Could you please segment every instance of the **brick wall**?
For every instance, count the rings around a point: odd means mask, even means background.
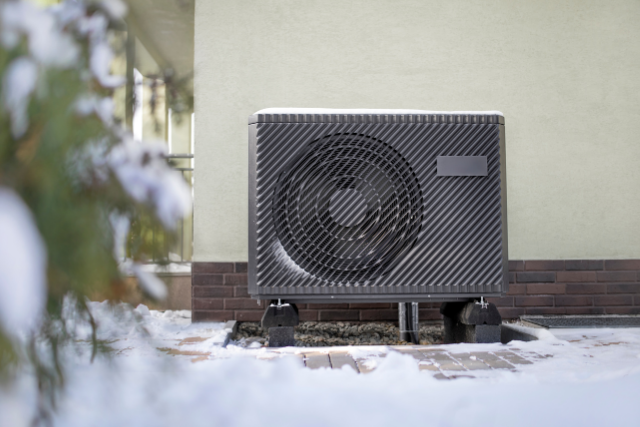
[[[555,261],[509,261],[510,288],[508,294],[501,298],[488,299],[496,304],[503,318],[512,319],[524,314],[640,314],[640,260],[577,260]],[[259,303],[249,297],[247,290],[247,263],[204,263],[192,263],[192,317],[194,321],[222,321],[227,320],[260,321],[267,301]],[[397,304],[347,303],[341,304],[299,304],[301,321],[397,321]],[[439,312],[440,303],[420,303],[420,320],[441,320]]]

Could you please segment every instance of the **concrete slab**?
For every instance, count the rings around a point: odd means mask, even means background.
[[[311,369],[315,369],[326,368],[331,369],[331,365],[328,353],[304,353],[304,361],[306,366]]]
[[[332,369],[341,369],[345,366],[348,366],[357,372],[359,372],[357,365],[354,359],[347,353],[329,353],[330,361]]]

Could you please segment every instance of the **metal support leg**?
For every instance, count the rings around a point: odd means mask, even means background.
[[[413,302],[409,303],[399,303],[399,318],[400,340],[410,342],[414,344],[419,344],[419,327],[418,306],[418,302]]]
[[[274,347],[295,346],[294,333],[294,327],[299,324],[299,316],[297,307],[293,304],[288,303],[278,300],[272,302],[267,308],[262,318],[261,325],[264,328],[268,328],[269,338],[269,347]]]

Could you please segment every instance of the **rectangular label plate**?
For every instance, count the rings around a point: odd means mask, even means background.
[[[487,176],[487,156],[437,156],[437,176]]]

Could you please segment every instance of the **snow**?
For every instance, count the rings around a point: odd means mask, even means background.
[[[336,109],[314,108],[268,108],[257,111],[255,114],[331,114],[354,115],[358,114],[377,115],[436,115],[440,114],[455,115],[498,115],[503,116],[503,113],[499,111],[436,111],[424,110],[402,109]]]
[[[61,25],[56,21],[56,15],[29,2],[21,1],[17,2],[5,2],[0,11],[1,23],[1,38],[5,47],[12,48],[16,46],[22,35],[27,35],[30,53],[36,61],[43,65],[56,67],[67,68],[75,64],[79,56],[80,51],[70,34],[63,33]]]
[[[157,216],[167,228],[174,229],[178,220],[188,215],[191,209],[191,196],[189,187],[180,174],[170,168],[166,161],[167,148],[164,142],[135,141],[129,135],[125,135],[122,142],[113,148],[109,155],[108,164],[131,197],[140,202],[151,204],[155,209]]]
[[[0,328],[7,333],[13,333],[23,331],[36,325],[44,309],[46,285],[45,279],[46,271],[46,251],[42,240],[29,209],[19,197],[11,190],[0,186]]]
[[[34,61],[26,57],[19,57],[10,63],[5,72],[4,78],[2,82],[2,99],[4,108],[9,112],[11,119],[11,131],[14,138],[19,138],[23,136],[28,127],[28,121],[27,110],[29,103],[31,94],[35,88],[38,75],[38,68]]]
[[[107,341],[113,349],[111,358],[101,357],[91,364],[88,342],[81,352],[63,352],[73,364],[67,379],[69,387],[52,424],[67,427],[128,425],[158,427],[184,425],[197,426],[354,426],[424,425],[429,426],[565,426],[638,425],[635,401],[640,385],[640,329],[552,330],[538,341],[503,344],[461,344],[435,346],[431,348],[455,355],[461,353],[510,350],[534,362],[512,370],[500,369],[463,371],[457,380],[437,380],[433,371],[423,370],[415,359],[382,346],[374,347],[323,348],[322,352],[340,350],[349,352],[376,370],[368,374],[359,374],[347,367],[332,370],[304,368],[297,353],[314,349],[290,348],[275,350],[263,348],[242,348],[232,344],[223,347],[225,330],[222,322],[191,324],[188,311],[155,311],[143,306],[133,309],[104,302],[88,304],[98,324],[98,338]],[[25,374],[13,390],[0,390],[0,425],[28,425],[35,387],[31,378]],[[78,320],[74,326],[80,339],[90,339],[90,328]]]
[[[90,69],[103,87],[112,88],[120,86],[125,83],[125,76],[112,75],[110,72],[110,66],[113,59],[113,53],[107,42],[103,41],[93,47],[90,58]]]

